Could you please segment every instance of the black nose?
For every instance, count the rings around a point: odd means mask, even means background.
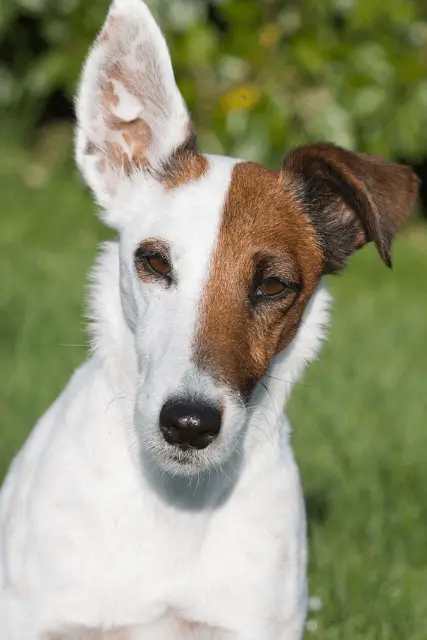
[[[202,449],[206,447],[215,440],[219,433],[221,425],[221,414],[217,407],[201,402],[196,402],[176,400],[171,399],[164,404],[161,410],[159,419],[160,429],[166,441],[170,444],[177,446],[183,450],[190,449]]]

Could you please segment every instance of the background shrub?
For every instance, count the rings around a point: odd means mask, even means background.
[[[427,5],[420,0],[247,0],[150,0],[150,6],[160,19],[170,45],[179,84],[197,123],[202,146],[212,152],[227,153],[277,165],[285,149],[310,140],[328,139],[348,147],[420,163],[427,154]],[[3,122],[19,117],[19,130],[25,136],[30,136],[48,121],[72,119],[72,100],[82,61],[92,40],[103,21],[109,2],[104,0],[6,0],[0,6],[0,106]]]

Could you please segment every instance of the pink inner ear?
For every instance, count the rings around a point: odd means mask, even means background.
[[[115,62],[105,70],[105,79],[100,84],[100,101],[102,109],[102,118],[104,126],[104,157],[112,169],[122,169],[128,176],[133,170],[148,167],[148,161],[147,157],[152,140],[152,131],[146,120],[138,116],[144,109],[142,89],[138,85],[138,78],[136,73]]]
[[[155,42],[151,39],[146,25],[133,22],[130,17],[115,13],[110,13],[105,26],[98,38],[91,56],[94,61],[91,75],[98,74],[94,88],[97,95],[92,103],[90,128],[93,132],[86,146],[85,153],[89,155],[97,154],[101,159],[93,166],[96,172],[105,174],[109,169],[114,172],[121,169],[128,176],[134,169],[148,169],[148,155],[153,139],[153,132],[146,119],[154,116],[155,109],[161,110],[161,101],[165,94],[162,84],[162,70],[154,63],[156,55]],[[145,95],[150,95],[149,100],[145,100]],[[147,117],[140,117],[145,112]]]
[[[102,206],[107,205],[123,178],[140,171],[163,182],[166,188],[174,188],[183,182],[195,179],[204,173],[207,162],[187,143],[191,127],[187,109],[175,82],[168,49],[161,33],[144,2],[136,0],[114,3],[106,23],[89,55],[85,66],[77,102],[78,129],[77,144],[77,159],[85,177]]]

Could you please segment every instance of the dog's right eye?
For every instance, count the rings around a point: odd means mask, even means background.
[[[135,255],[135,263],[136,269],[140,277],[151,275],[162,278],[170,283],[172,279],[172,267],[166,257],[158,253],[147,253],[141,250],[138,250]]]

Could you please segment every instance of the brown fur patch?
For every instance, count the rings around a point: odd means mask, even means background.
[[[235,165],[225,204],[218,242],[211,266],[209,277],[201,304],[201,317],[196,337],[194,358],[199,366],[206,367],[233,388],[247,395],[256,383],[265,373],[272,357],[286,346],[295,335],[305,308],[322,273],[323,255],[319,248],[314,230],[297,200],[285,186],[280,173],[268,170],[255,163],[244,162]],[[291,292],[283,300],[251,302],[251,292],[258,267],[262,270],[262,277],[279,277],[288,282],[300,284],[300,292]]]
[[[163,165],[162,170],[158,173],[158,177],[164,186],[166,190],[172,190],[193,181],[200,179],[207,172],[209,165],[208,159],[197,151],[197,137],[190,123],[187,125],[187,135],[185,140],[174,152],[168,161]]]
[[[148,152],[153,140],[151,128],[141,117],[131,121],[122,120],[113,113],[113,109],[119,105],[120,99],[116,92],[112,80],[117,81],[132,95],[144,103],[144,93],[141,87],[141,79],[135,72],[125,69],[123,65],[116,62],[110,66],[107,72],[107,79],[100,88],[101,96],[101,102],[104,113],[104,123],[114,136],[115,131],[121,133],[124,146],[115,138],[105,143],[105,157],[110,167],[122,169],[127,176],[137,169],[151,170],[147,157]],[[189,124],[186,140],[177,148],[161,171],[157,171],[157,176],[168,191],[174,189],[201,178],[206,173],[208,166],[208,160],[196,151],[196,137]],[[163,108],[161,104],[157,104],[153,88],[149,84],[145,88],[150,94],[150,100],[155,103],[157,109]],[[91,154],[97,149],[90,141],[85,149],[86,153]],[[145,50],[143,45],[139,45],[139,56],[144,56]],[[160,91],[159,99],[163,96]],[[99,170],[102,165],[97,165]]]
[[[172,190],[180,187],[190,182],[196,181],[203,177],[207,171],[209,164],[206,157],[198,153],[190,151],[181,151],[179,148],[173,155],[166,168],[161,178],[166,190]]]
[[[141,81],[141,76],[136,72],[126,68],[121,62],[114,62],[109,68],[107,73],[109,80],[114,80],[121,84],[128,92],[143,102],[144,102],[144,95],[143,84]]]
[[[119,102],[119,97],[115,92],[113,83],[109,80],[102,86],[101,93],[101,97],[103,106],[107,110],[111,108],[111,106],[118,106]]]
[[[113,157],[118,166],[122,167],[128,176],[136,168],[148,169],[148,162],[146,156],[152,140],[152,134],[149,125],[142,119],[136,119],[132,121],[125,121],[121,120],[115,116],[110,116],[106,122],[107,126],[113,131],[120,131],[122,135],[123,139],[129,150],[128,155],[118,142],[112,143],[116,145],[116,149]]]
[[[284,179],[304,207],[314,226],[325,257],[325,272],[332,272],[342,268],[351,254],[368,242],[374,242],[385,264],[391,267],[391,244],[412,209],[418,193],[418,180],[409,167],[394,163],[377,156],[349,151],[329,143],[316,143],[295,149],[285,157],[283,165]]]

